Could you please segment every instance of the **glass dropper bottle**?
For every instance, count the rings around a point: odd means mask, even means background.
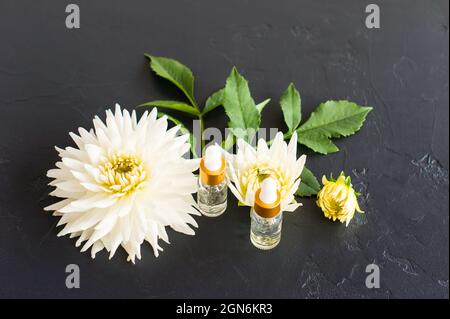
[[[278,189],[276,180],[270,177],[263,180],[261,184],[261,188],[256,191],[255,196],[254,205],[251,210],[251,224],[250,239],[254,246],[260,249],[267,250],[274,248],[279,244],[281,238],[282,218],[282,213],[280,209],[280,193]]]
[[[200,171],[198,183],[197,203],[203,215],[210,217],[216,217],[222,214],[226,210],[227,204],[227,184],[225,178],[226,163],[222,148],[217,145],[212,145],[206,148],[204,157],[200,160]]]

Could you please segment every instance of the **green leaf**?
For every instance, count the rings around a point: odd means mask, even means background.
[[[288,127],[290,133],[294,131],[300,123],[301,119],[301,98],[299,93],[295,87],[294,83],[290,83],[287,89],[285,90],[280,99],[280,102],[284,117],[285,122]]]
[[[180,111],[186,113],[188,113],[192,115],[197,116],[199,115],[199,111],[195,108],[183,102],[178,101],[164,100],[156,100],[158,101],[153,101],[142,104],[137,107],[150,107],[150,106],[169,109]]]
[[[372,110],[372,107],[364,107],[348,101],[329,101],[320,104],[318,108],[313,112],[308,120],[297,129],[299,138],[298,142],[304,145],[319,153],[326,154],[336,152],[340,149],[332,143],[331,138],[345,137],[356,133],[362,126],[368,113]]]
[[[224,93],[224,89],[220,89],[211,95],[206,101],[205,106],[203,110],[202,114],[205,114],[213,110],[219,106],[223,104]]]
[[[269,98],[256,105],[256,107],[259,113],[261,113],[266,105],[272,100]]]
[[[260,114],[250,93],[247,80],[239,74],[234,66],[226,81],[223,105],[226,113],[229,118],[228,126],[233,130],[233,134],[239,137],[243,137],[250,140],[259,128],[261,119]]]
[[[224,89],[220,89],[214,93],[209,97],[208,98],[205,104],[205,107],[202,113],[203,114],[205,114],[209,112],[222,105],[223,103],[225,90]],[[259,113],[261,113],[264,108],[271,100],[270,98],[269,98],[256,105],[256,107]]]
[[[339,148],[331,141],[329,137],[325,135],[320,132],[313,132],[303,135],[300,131],[298,134],[298,142],[308,147],[314,151],[318,153],[326,155],[327,154],[338,152]]]
[[[166,116],[168,120],[175,124],[176,125],[180,126],[180,131],[184,136],[184,134],[188,134],[189,136],[189,140],[191,151],[194,156],[194,157],[198,157],[196,152],[195,150],[197,142],[195,137],[183,123],[177,119],[169,115],[162,112],[157,112],[158,118],[159,118],[163,116]]]
[[[315,195],[320,191],[321,187],[319,182],[312,172],[307,168],[305,167],[304,166],[301,176],[300,175],[301,180],[299,188],[296,193],[297,197],[298,196],[306,197]]]
[[[194,97],[194,78],[191,70],[187,67],[179,62],[175,60],[163,57],[157,57],[146,54],[144,55],[150,59],[150,66],[153,71],[158,75],[168,80],[178,87],[186,96],[189,99],[190,103],[198,109],[198,107]]]

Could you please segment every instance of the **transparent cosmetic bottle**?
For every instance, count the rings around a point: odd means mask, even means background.
[[[228,190],[225,178],[225,172],[226,164],[225,159],[222,153],[222,149],[217,145],[213,145],[206,148],[205,155],[201,160],[200,165],[200,171],[198,183],[197,202],[202,214],[209,217],[216,217],[221,215],[227,208],[227,192]]]
[[[251,222],[250,239],[254,246],[260,249],[267,250],[271,249],[277,246],[281,239],[282,220],[283,216],[280,210],[280,193],[277,189],[276,181],[271,178],[266,178],[262,183],[260,188],[255,195],[255,203],[251,210]]]

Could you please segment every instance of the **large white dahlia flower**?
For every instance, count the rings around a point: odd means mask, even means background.
[[[70,235],[70,237],[79,237],[76,243],[77,248],[84,242],[81,252],[91,248],[91,257],[103,249],[108,250],[110,259],[121,245],[128,254],[128,261],[134,262],[136,257],[141,258],[140,246],[145,240],[151,244],[156,257],[162,248],[157,244],[159,238],[169,243],[165,227],[169,226],[179,232],[192,235],[194,231],[188,224],[197,227],[197,223],[189,214],[200,215],[191,194],[196,192],[196,178],[193,173],[198,167],[198,161],[182,158],[189,150],[188,135],[177,136],[179,126],[168,129],[167,117],[157,118],[157,111],[155,107],[151,113],[145,112],[138,122],[135,110],[132,114],[116,105],[115,115],[111,110],[106,111],[106,122],[104,123],[97,117],[93,120],[94,128],[90,132],[80,127],[79,134],[69,133],[78,147],[56,148],[62,160],[56,163],[56,169],[49,170],[47,176],[54,179],[50,184],[56,188],[51,195],[64,199],[45,208],[61,218],[58,225],[66,225],[57,236]]]
[[[237,143],[238,149],[236,155],[227,154],[229,166],[227,164],[227,175],[229,182],[229,188],[242,205],[247,206],[253,206],[255,193],[260,187],[261,183],[265,178],[270,177],[274,178],[277,182],[281,197],[281,210],[291,212],[298,208],[301,204],[296,202],[294,195],[300,184],[300,176],[306,160],[306,156],[304,155],[297,159],[297,135],[296,131],[287,145],[283,138],[283,134],[280,131],[276,136],[270,148],[264,139],[259,139],[258,144],[256,149],[242,139],[238,139]]]

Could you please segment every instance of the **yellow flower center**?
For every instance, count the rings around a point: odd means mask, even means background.
[[[287,191],[287,187],[288,187],[284,172],[283,172],[278,168],[274,167],[267,163],[256,163],[244,172],[240,177],[240,181],[242,193],[246,194],[249,188],[255,192],[259,189],[261,184],[263,180],[269,177],[273,178],[277,181],[281,196],[283,198]]]
[[[142,161],[137,157],[133,155],[127,155],[115,154],[99,167],[101,173],[100,178],[105,189],[109,192],[114,193],[120,196],[123,196],[131,193],[143,186],[143,182],[146,180],[148,175]]]

